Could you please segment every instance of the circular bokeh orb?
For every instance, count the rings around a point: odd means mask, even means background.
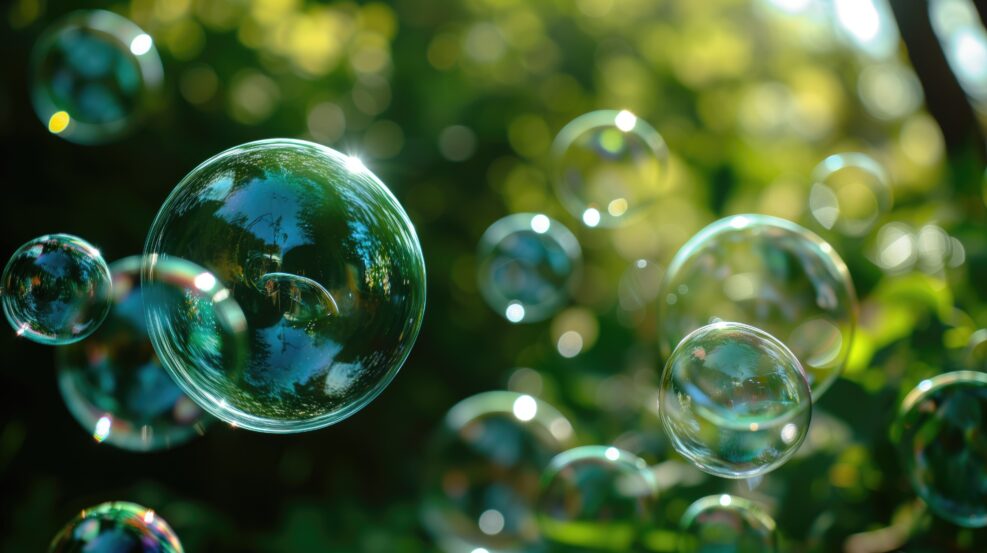
[[[76,11],[56,22],[39,37],[32,52],[31,96],[36,114],[49,131],[69,141],[82,144],[99,144],[118,139],[132,130],[159,91],[163,80],[163,67],[152,38],[131,21],[112,12],[101,10]]]
[[[581,249],[575,236],[565,226],[543,214],[531,213],[519,213],[502,218],[491,225],[482,236],[478,248],[478,281],[480,292],[487,303],[493,310],[512,323],[524,323],[541,321],[553,315],[567,303],[581,266]]]
[[[60,391],[68,409],[85,430],[98,442],[134,451],[153,451],[176,446],[203,432],[208,420],[203,410],[185,395],[161,365],[153,349],[146,328],[143,304],[145,293],[141,286],[141,257],[133,256],[114,262],[109,266],[113,284],[111,309],[106,319],[96,332],[85,340],[57,349],[56,356]]]
[[[650,516],[657,497],[657,482],[643,459],[612,446],[584,446],[566,451],[554,458],[543,474],[538,509],[538,523],[544,537],[555,549],[580,548],[596,551],[627,551],[636,541],[642,528]]]
[[[661,348],[666,358],[685,336],[696,329],[717,321],[734,321],[748,324],[765,331],[787,345],[798,358],[806,372],[814,396],[817,400],[840,375],[847,361],[856,323],[857,299],[849,272],[844,262],[829,244],[807,229],[786,220],[762,215],[736,215],[714,222],[692,237],[675,255],[666,274],[659,299]]]
[[[987,434],[983,433],[987,425],[987,374],[973,371],[959,371],[939,375],[921,382],[905,397],[894,430],[904,469],[915,491],[937,515],[960,526],[975,528],[987,527]]]
[[[702,327],[686,337],[669,357],[661,379],[659,394],[659,413],[665,430],[676,450],[703,471],[725,478],[752,478],[774,470],[789,459],[805,439],[810,422],[812,400],[808,384],[799,362],[786,346],[770,335],[756,328],[738,323],[721,322]]]
[[[558,134],[553,144],[552,153],[555,171],[554,180],[556,192],[560,200],[569,212],[589,227],[613,227],[627,222],[658,200],[661,192],[660,186],[668,171],[668,149],[662,137],[654,128],[629,111],[600,110],[581,115],[566,125]]]
[[[479,393],[456,404],[446,415],[429,450],[429,470],[421,513],[424,525],[446,553],[471,553],[477,550],[498,553],[531,551],[539,542],[539,533],[534,513],[539,491],[539,477],[552,458],[569,447],[574,432],[569,421],[550,405],[529,395],[503,391]]]
[[[852,152],[831,155],[818,164],[812,174],[813,183],[809,195],[809,211],[815,220],[824,228],[852,236],[862,236],[870,230],[882,215],[890,211],[894,202],[890,178],[882,165],[867,154]]]
[[[0,285],[4,314],[17,335],[42,344],[53,345],[69,344],[83,339],[95,332],[105,318],[111,307],[111,277],[109,268],[98,250],[83,239],[67,234],[50,234],[31,240],[16,250],[4,268]]]
[[[218,283],[243,313],[243,340],[230,340],[239,361],[230,362],[197,353],[197,326],[186,321],[194,313],[162,301],[145,302],[151,340],[163,364],[189,396],[217,418],[248,429],[280,433],[312,430],[333,424],[358,411],[384,390],[408,357],[420,329],[425,307],[425,267],[416,232],[400,204],[385,186],[358,159],[317,144],[298,140],[274,139],[249,143],[225,151],[200,164],[179,183],[156,216],[145,245],[143,283],[155,283],[168,275],[161,265],[177,258],[205,268],[211,285]]]
[[[678,544],[678,553],[774,553],[778,551],[778,541],[775,521],[756,504],[744,498],[724,494],[704,497],[693,503],[682,516],[680,527],[682,532]]]
[[[125,502],[108,502],[84,510],[56,535],[49,548],[49,553],[182,553],[183,549],[177,537],[165,520],[154,511],[133,503]]]

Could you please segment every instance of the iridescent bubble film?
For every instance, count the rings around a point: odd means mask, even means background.
[[[705,472],[727,478],[750,478],[764,474],[780,466],[794,454],[806,436],[811,416],[811,394],[800,364],[784,344],[761,330],[740,323],[716,323],[698,329],[685,338],[669,357],[662,376],[659,395],[659,411],[664,428],[676,450]]]
[[[657,201],[660,195],[660,186],[668,170],[668,150],[662,137],[655,129],[629,111],[600,110],[579,116],[564,127],[557,136],[551,150],[555,167],[555,186],[558,197],[569,212],[588,226],[612,227],[626,222]]]
[[[749,324],[770,334],[785,344],[798,358],[805,370],[815,399],[824,393],[840,374],[846,364],[856,324],[857,299],[848,269],[840,257],[830,245],[808,230],[792,222],[764,215],[737,215],[714,222],[692,237],[675,255],[666,274],[659,303],[661,310],[659,325],[662,350],[666,357],[685,336],[696,329],[716,321],[733,321]]]
[[[570,446],[574,432],[569,421],[550,405],[529,395],[499,391],[479,394],[459,402],[446,415],[429,451],[426,490],[421,512],[425,526],[446,553],[471,553],[481,547],[491,553],[531,551],[539,543],[539,532],[535,518],[540,476],[553,457]]]
[[[144,314],[144,297],[157,293],[170,294],[165,290],[157,289],[168,285],[161,283],[142,289],[140,279],[141,257],[133,256],[110,264],[113,285],[112,306],[106,319],[97,331],[85,340],[57,349],[56,356],[60,391],[68,409],[85,430],[98,442],[134,451],[150,451],[176,446],[203,432],[208,420],[203,410],[183,393],[158,360],[147,332]]]
[[[425,272],[423,258],[413,226],[395,197],[359,160],[319,145],[298,140],[278,139],[248,143],[220,153],[193,170],[174,189],[154,221],[145,246],[144,281],[153,283],[163,279],[162,264],[178,258],[202,266],[213,282],[192,281],[196,288],[221,287],[227,294],[212,300],[229,299],[242,310],[242,345],[228,350],[234,359],[196,353],[196,344],[240,343],[210,335],[216,324],[203,330],[195,320],[198,312],[175,308],[167,302],[146,302],[151,339],[162,361],[188,395],[216,417],[248,429],[270,432],[295,432],[324,427],[355,413],[379,394],[395,376],[414,345],[425,309]]]
[[[583,446],[565,452],[554,458],[543,474],[538,509],[538,520],[542,533],[554,549],[566,550],[570,548],[588,551],[626,551],[634,544],[657,499],[657,484],[643,459],[612,446]]]
[[[70,141],[83,144],[100,144],[117,139],[131,130],[160,88],[163,78],[162,64],[151,37],[131,21],[112,12],[101,10],[76,11],[56,22],[39,37],[32,52],[31,98],[38,117],[50,132]]]
[[[501,316],[513,323],[540,321],[550,317],[567,303],[581,266],[581,249],[575,236],[560,223],[543,214],[521,213],[507,216],[497,221],[488,228],[481,238],[478,249],[478,278],[479,288],[488,305]]]
[[[63,345],[81,340],[93,333],[103,321],[111,307],[111,278],[109,268],[97,249],[83,239],[67,234],[52,234],[33,239],[16,250],[4,268],[0,288],[5,316],[17,335],[47,345]]]
[[[774,553],[779,551],[775,521],[756,504],[744,498],[723,494],[701,498],[692,504],[683,515],[680,523],[682,534],[679,540],[678,553]]]
[[[906,396],[895,424],[894,432],[904,469],[915,491],[937,515],[961,526],[977,528],[987,527],[987,394],[987,374],[973,371],[959,371],[939,375],[921,382]]]
[[[866,154],[851,152],[832,155],[821,161],[812,174],[813,183],[809,194],[809,211],[818,223],[826,229],[834,229],[849,236],[862,236],[870,230],[882,215],[890,211],[893,204],[893,198],[890,178],[881,164]]]
[[[125,502],[108,502],[84,510],[64,527],[50,544],[49,553],[183,553],[183,548],[177,537],[166,521],[154,511],[133,503]]]

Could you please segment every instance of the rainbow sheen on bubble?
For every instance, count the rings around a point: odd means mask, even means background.
[[[183,553],[183,548],[176,535],[164,519],[154,511],[133,503],[125,502],[107,502],[84,510],[64,527],[54,538],[49,548],[49,553]]]
[[[36,114],[49,131],[69,141],[82,144],[99,144],[118,139],[130,132],[159,92],[163,79],[163,67],[152,38],[131,21],[115,13],[103,10],[75,11],[59,20],[46,30],[38,40],[32,52],[31,97]]]
[[[160,289],[166,284],[158,284],[145,289],[140,286],[141,257],[132,256],[110,264],[113,286],[112,303],[109,315],[97,331],[85,340],[57,349],[56,356],[59,388],[70,413],[97,442],[135,451],[152,451],[177,446],[202,433],[209,420],[202,409],[184,394],[159,362],[148,336],[144,314],[144,296],[156,294],[185,294],[184,290],[169,291]]]
[[[939,375],[921,382],[905,397],[893,430],[903,467],[915,491],[935,514],[957,525],[973,528],[987,527],[987,386],[987,374],[973,371],[958,371]]]
[[[423,524],[446,553],[471,553],[479,547],[493,553],[530,551],[537,548],[540,536],[535,518],[540,476],[553,457],[570,446],[573,436],[572,425],[550,404],[525,394],[498,391],[478,394],[456,404],[446,415],[429,449],[426,491],[421,510]]]
[[[701,230],[678,251],[670,264],[662,285],[659,339],[666,358],[680,341],[693,330],[716,321],[731,321],[745,323],[765,331],[784,343],[798,358],[808,377],[814,398],[818,399],[840,375],[847,361],[856,324],[857,299],[847,266],[832,247],[812,232],[792,222],[764,215],[736,215],[719,220]]]
[[[774,470],[789,459],[805,439],[811,416],[811,393],[800,363],[784,344],[765,332],[745,324],[720,322],[703,327],[688,335],[671,354],[664,369],[659,390],[659,412],[665,430],[676,450],[703,471],[725,478],[752,478]]]
[[[581,249],[575,236],[559,222],[543,214],[521,213],[507,216],[493,223],[482,236],[478,248],[478,284],[483,298],[493,310],[512,323],[535,322],[546,319],[561,309],[568,301],[582,263]]]
[[[684,513],[680,522],[681,533],[678,544],[678,553],[776,553],[778,549],[778,540],[775,521],[755,503],[743,498],[724,494],[704,497],[693,503]]]
[[[661,185],[668,171],[668,149],[662,137],[654,128],[629,111],[600,110],[581,115],[566,125],[557,135],[552,148],[555,190],[560,200],[569,212],[589,227],[614,227],[627,222],[657,201],[661,193]]]
[[[812,183],[809,194],[809,211],[815,220],[824,228],[837,231],[850,236],[861,236],[866,234],[882,216],[890,211],[893,205],[893,198],[890,178],[882,165],[867,154],[852,152],[833,154],[825,159],[813,170]]]
[[[584,446],[566,451],[554,458],[543,474],[538,509],[538,523],[545,538],[554,549],[581,551],[626,551],[635,543],[657,500],[657,484],[646,463],[635,455],[611,446]]]
[[[4,314],[17,335],[42,344],[53,345],[69,344],[83,339],[95,332],[110,310],[111,281],[110,270],[98,250],[86,241],[68,234],[50,234],[31,240],[16,250],[4,268],[0,285]]]
[[[220,286],[242,313],[242,344],[229,350],[235,359],[196,354],[197,347],[217,342],[239,344],[211,334],[214,325],[204,329],[190,317],[197,313],[172,307],[168,302],[145,302],[151,339],[162,362],[185,392],[210,413],[227,422],[252,430],[282,433],[312,430],[338,422],[367,405],[394,378],[413,346],[423,318],[425,302],[425,271],[422,253],[413,226],[395,197],[359,160],[323,146],[299,140],[277,139],[247,143],[220,153],[191,171],[177,186],[156,216],[145,246],[144,283],[153,283],[167,276],[161,265],[177,258],[202,267],[215,282],[202,282],[194,275],[191,283]]]

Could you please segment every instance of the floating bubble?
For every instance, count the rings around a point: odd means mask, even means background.
[[[775,521],[756,504],[746,499],[724,494],[704,497],[693,503],[684,513],[680,523],[682,534],[679,541],[678,553],[775,553],[778,549]]]
[[[882,215],[890,211],[893,204],[892,190],[889,176],[881,164],[866,154],[850,152],[831,155],[822,161],[815,169],[812,176],[813,182],[809,196],[809,211],[818,223],[826,229],[835,229],[846,235],[861,236],[867,233]]]
[[[664,274],[664,270],[658,263],[644,259],[638,259],[631,264],[620,278],[618,290],[619,303],[622,309],[629,311],[641,310],[656,299],[660,291],[660,287]]]
[[[496,553],[529,551],[538,543],[539,533],[534,514],[540,475],[553,457],[568,447],[574,432],[568,420],[548,404],[529,395],[507,392],[487,392],[463,400],[448,412],[429,452],[427,490],[422,507],[423,523],[447,553],[469,553],[480,550]]]
[[[478,254],[479,265],[478,278],[480,291],[491,308],[512,323],[534,322],[546,319],[566,304],[581,264],[581,249],[574,235],[560,223],[542,214],[522,213],[507,216],[497,221],[486,230],[479,243]]]
[[[811,416],[811,393],[798,359],[777,339],[758,329],[744,324],[721,322],[702,327],[687,336],[672,353],[663,372],[659,395],[659,411],[664,428],[676,450],[705,472],[725,478],[750,478],[765,474],[786,462],[800,446],[807,433]]]
[[[595,551],[627,551],[633,545],[649,516],[657,495],[657,484],[644,461],[636,456],[612,446],[584,446],[567,451],[554,458],[542,477],[542,484],[538,507],[538,523],[545,538],[554,546],[586,548]]]
[[[18,335],[39,343],[51,345],[64,345],[84,339],[97,329],[110,310],[111,280],[109,268],[97,249],[80,238],[65,234],[52,234],[33,239],[16,250],[5,267],[0,284],[4,314]]]
[[[36,43],[32,55],[32,101],[37,115],[50,132],[70,141],[82,144],[99,144],[117,139],[131,130],[160,88],[163,80],[163,68],[152,38],[129,20],[112,12],[102,10],[74,11],[46,30]]]
[[[905,471],[915,491],[937,515],[960,526],[976,528],[987,527],[987,438],[983,431],[987,424],[987,374],[973,371],[958,371],[939,375],[921,382],[905,398],[893,430]]]
[[[715,321],[733,321],[749,324],[770,334],[786,344],[798,358],[807,374],[814,398],[818,399],[838,377],[846,363],[856,322],[857,300],[847,266],[830,245],[805,228],[785,220],[761,215],[737,215],[717,221],[700,231],[683,246],[672,260],[662,285],[660,332],[662,350],[665,356],[691,331]]]
[[[108,502],[84,510],[64,527],[54,539],[49,548],[49,553],[181,553],[183,549],[177,537],[166,521],[154,511],[133,503],[125,502]]]
[[[230,343],[229,353],[240,360],[224,361],[222,356],[196,354],[194,337],[209,345],[215,324],[204,327],[188,317],[197,313],[162,302],[145,302],[152,342],[163,363],[188,396],[220,419],[253,430],[277,433],[307,431],[335,423],[358,411],[380,393],[395,376],[412,348],[424,315],[425,275],[423,258],[413,226],[392,193],[357,159],[307,141],[276,139],[245,144],[215,155],[188,174],[170,195],[152,225],[145,248],[144,282],[154,283],[168,276],[161,264],[178,257],[205,268],[202,274],[193,278],[194,289],[220,287],[242,311],[242,331],[218,342]],[[203,275],[214,282],[199,282]]]
[[[654,128],[628,111],[600,110],[579,116],[564,127],[555,139],[552,149],[555,167],[555,186],[557,194],[566,209],[588,226],[617,226],[631,219],[645,208],[655,203],[661,194],[660,186],[668,170],[668,150],[663,138]]]
[[[110,264],[113,285],[112,306],[106,320],[87,340],[57,349],[58,380],[63,399],[74,418],[99,442],[130,450],[143,451],[163,449],[184,443],[202,431],[207,420],[201,408],[182,393],[160,363],[152,347],[146,328],[143,305],[143,296],[154,293],[153,289],[143,290],[140,281],[141,257],[133,256]],[[169,293],[185,293],[178,290]]]

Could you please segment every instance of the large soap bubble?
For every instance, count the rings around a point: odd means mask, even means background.
[[[761,215],[737,215],[717,221],[700,231],[681,248],[671,262],[662,286],[660,330],[661,347],[666,357],[684,337],[695,329],[716,321],[742,322],[763,330],[780,340],[797,356],[806,372],[815,399],[824,393],[840,374],[848,357],[856,321],[856,296],[847,267],[830,245],[803,227],[785,220]]]
[[[84,510],[58,533],[50,545],[49,553],[180,553],[184,550],[176,535],[167,523],[154,511],[133,503],[125,502],[108,502]]]
[[[958,525],[977,528],[987,527],[987,435],[983,432],[987,425],[987,374],[973,371],[959,371],[939,375],[921,382],[906,396],[893,429],[904,468],[916,492],[936,514]]]
[[[864,153],[847,152],[829,156],[817,166],[812,175],[813,181],[809,196],[809,211],[819,224],[827,229],[835,229],[847,235],[858,236],[866,234],[882,215],[890,211],[893,203],[892,189],[889,176],[880,163]]]
[[[811,395],[801,365],[785,345],[761,330],[739,323],[716,323],[701,328],[687,336],[670,355],[662,376],[659,394],[659,411],[664,428],[676,450],[705,472],[725,478],[750,478],[764,474],[780,466],[794,454],[806,436],[811,416]]]
[[[360,161],[318,144],[277,138],[245,144],[215,155],[188,174],[165,201],[152,226],[145,247],[144,282],[156,283],[166,275],[161,264],[178,257],[201,266],[228,291],[244,314],[244,347],[240,363],[194,354],[195,325],[187,323],[188,310],[174,308],[167,302],[145,302],[152,341],[164,365],[190,397],[220,419],[250,429],[269,432],[297,432],[324,427],[355,413],[380,393],[395,376],[415,343],[425,309],[425,270],[416,232],[395,197]]]
[[[80,238],[65,234],[52,234],[33,239],[17,249],[5,266],[0,282],[0,292],[5,316],[18,335],[42,344],[63,345],[81,340],[95,332],[110,310],[111,277],[109,268],[98,250]]]
[[[132,256],[110,264],[113,284],[112,306],[109,315],[97,331],[86,340],[57,349],[58,381],[63,398],[69,410],[86,431],[91,433],[96,441],[129,450],[142,451],[158,450],[181,444],[202,432],[208,420],[203,410],[183,393],[161,365],[152,347],[146,328],[143,305],[143,296],[155,293],[154,289],[142,290],[140,279],[141,257]],[[175,290],[175,294],[184,294],[185,290]]]
[[[724,494],[704,497],[693,503],[683,515],[680,524],[682,534],[679,540],[678,553],[774,553],[779,550],[775,521],[756,504],[746,499]]]
[[[422,508],[423,523],[446,553],[470,553],[478,550],[499,553],[530,551],[540,540],[534,515],[540,476],[553,457],[569,447],[574,432],[568,420],[550,405],[529,395],[498,391],[482,393],[459,402],[446,415],[429,452],[427,489]]]
[[[163,79],[162,64],[151,37],[129,20],[112,12],[101,10],[76,11],[58,21],[43,33],[35,45],[32,56],[31,96],[37,116],[50,131],[67,140],[83,144],[104,143],[118,138],[130,131],[158,92]]]

